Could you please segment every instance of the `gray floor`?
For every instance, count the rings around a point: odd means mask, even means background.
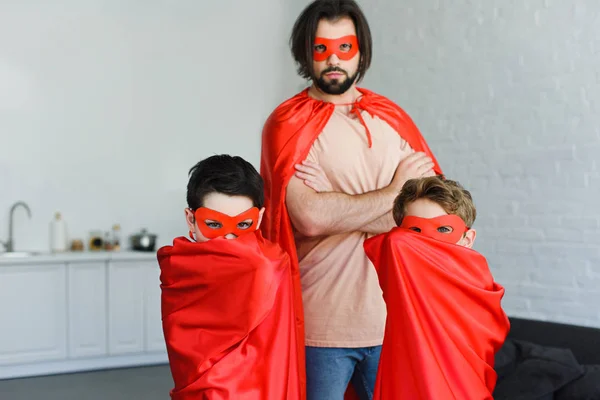
[[[149,367],[107,370],[81,373],[5,380],[0,380],[0,400],[154,400],[169,400],[169,391],[173,385],[168,365]]]

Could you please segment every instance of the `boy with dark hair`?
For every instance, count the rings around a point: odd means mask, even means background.
[[[183,400],[193,399],[246,400],[300,400],[295,322],[289,257],[277,245],[265,240],[259,230],[263,212],[263,183],[261,177],[251,164],[239,157],[216,155],[201,161],[191,169],[187,192],[188,207],[185,212],[190,238],[182,237],[174,238],[173,245],[161,248],[157,254],[161,270],[162,308],[163,328],[171,370],[175,385],[170,394],[172,399]]]
[[[239,156],[221,155],[215,155],[199,162],[188,171],[190,176],[187,188],[187,198],[188,208],[185,209],[186,221],[188,225],[190,238],[197,241],[204,241],[221,236],[230,239],[237,237],[246,230],[255,231],[260,225],[264,211],[264,192],[262,178],[252,165]],[[234,223],[229,230],[221,218]],[[223,216],[223,213],[237,218],[236,222]]]
[[[476,231],[472,228],[476,215],[476,210],[469,192],[456,182],[436,176],[410,180],[405,183],[393,206],[393,215],[398,228],[366,240],[363,247],[376,268],[387,308],[386,328],[375,389],[374,399],[456,399],[491,400],[497,377],[494,368],[494,356],[504,342],[509,329],[509,322],[500,304],[505,290],[494,281],[484,257],[472,249]]]

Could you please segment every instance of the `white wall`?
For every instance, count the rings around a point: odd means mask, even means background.
[[[169,243],[173,237],[187,234],[183,214],[188,169],[200,159],[215,153],[229,153],[244,156],[258,168],[260,155],[260,132],[265,119],[273,108],[298,88],[286,42],[294,6],[278,0],[234,1],[180,1],[139,0],[53,1],[0,2],[0,240],[7,239],[8,213],[11,204],[18,200],[27,201],[34,216],[29,221],[21,208],[15,215],[15,241],[18,250],[48,250],[48,224],[55,211],[61,211],[67,221],[71,237],[87,239],[90,229],[109,230],[114,223],[120,223],[126,236],[144,227],[160,235],[159,244]]]
[[[596,326],[600,327],[600,174],[598,162],[600,145],[600,3],[594,0],[562,1],[534,0],[488,0],[484,2],[424,0],[403,1],[363,0],[361,4],[371,24],[374,35],[374,64],[364,85],[391,97],[407,110],[416,121],[438,157],[446,176],[460,180],[473,193],[479,213],[477,248],[487,256],[495,276],[507,289],[504,306],[511,315]]]
[[[25,0],[0,3],[0,240],[7,238],[8,208],[15,200],[27,200],[34,214],[29,222],[21,209],[16,214],[16,244],[18,249],[48,249],[47,225],[56,209],[63,212],[73,237],[86,238],[90,229],[107,229],[118,221],[128,235],[144,226],[160,235],[159,244],[186,233],[182,214],[188,167],[209,154],[225,152],[244,156],[258,168],[261,125],[273,107],[296,92],[302,83],[296,76],[287,45],[289,30],[307,0],[200,1],[116,0],[38,2]],[[434,150],[448,176],[459,180],[473,192],[479,210],[477,248],[488,257],[496,278],[507,287],[504,305],[511,315],[600,326],[600,236],[600,173],[596,155],[600,150],[599,2],[582,0],[576,3],[541,0],[468,2],[361,0],[374,34],[374,64],[363,85],[391,97],[412,115]]]

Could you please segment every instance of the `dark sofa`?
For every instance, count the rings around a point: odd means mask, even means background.
[[[579,363],[591,365],[596,364],[600,364],[600,329],[557,323],[531,320],[516,318],[510,318],[511,324],[510,332],[508,338],[536,343],[543,346],[563,348],[569,348]]]
[[[498,380],[494,394],[494,400],[600,400],[600,329],[549,322],[537,321],[511,317],[511,330],[504,345],[497,354],[495,368],[498,375]]]

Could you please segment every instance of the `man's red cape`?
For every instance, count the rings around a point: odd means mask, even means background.
[[[265,205],[266,209],[261,227],[266,238],[279,244],[283,250],[289,254],[291,261],[294,290],[294,301],[297,335],[299,371],[303,389],[305,384],[304,333],[304,322],[299,268],[293,233],[285,202],[286,188],[295,171],[294,165],[306,159],[311,147],[329,120],[335,108],[334,104],[317,100],[310,97],[306,89],[276,108],[267,120],[262,133],[262,147],[260,171],[265,184]],[[362,95],[353,106],[387,122],[415,151],[424,152],[433,159],[435,173],[442,174],[441,169],[423,137],[409,116],[399,107],[387,98],[365,89],[359,88]]]
[[[445,243],[405,229],[395,228],[391,232],[373,237],[364,242],[365,251],[377,270],[387,308],[387,320],[374,397],[375,400],[404,399],[450,399],[491,400],[497,377],[494,368],[494,356],[503,343],[509,330],[509,322],[500,305],[505,290],[494,281],[485,258],[474,250],[457,245]]]
[[[244,235],[234,240],[216,239],[202,243],[191,242],[184,237],[176,238],[171,246],[162,247],[157,254],[161,270],[162,308],[163,328],[171,370],[175,386],[170,393],[172,399],[181,400],[300,400],[300,384],[298,379],[293,302],[289,257],[278,246],[263,239],[261,232]]]

